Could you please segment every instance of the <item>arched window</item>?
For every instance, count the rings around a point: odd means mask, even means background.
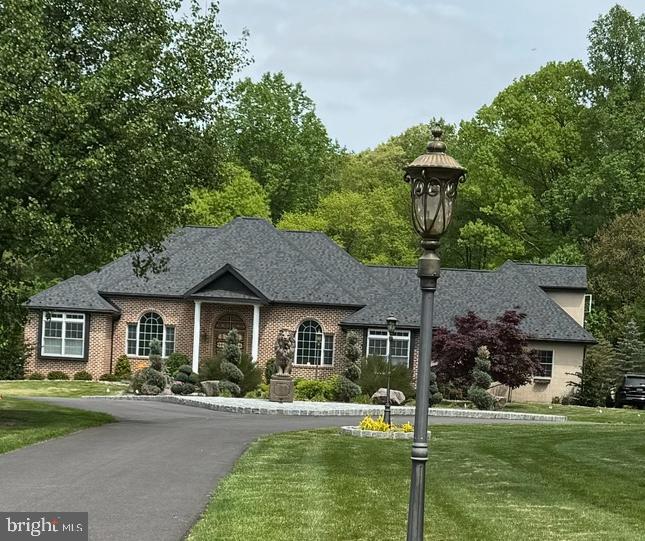
[[[316,320],[307,320],[302,322],[298,329],[296,339],[296,347],[295,364],[306,365],[326,365],[331,366],[333,362],[334,334],[324,334],[321,326]]]
[[[221,352],[226,342],[227,335],[232,329],[236,329],[240,335],[241,340],[240,343],[242,352],[245,352],[246,348],[246,326],[242,318],[234,314],[225,314],[216,321],[214,329],[215,343],[215,353]]]
[[[174,352],[175,338],[175,329],[171,326],[165,326],[162,318],[158,313],[150,311],[143,314],[137,323],[128,324],[127,329],[127,355],[146,356],[150,355],[150,342],[154,339],[158,339],[162,346],[162,355],[167,356]]]

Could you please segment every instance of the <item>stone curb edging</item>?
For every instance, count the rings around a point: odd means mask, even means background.
[[[383,406],[357,405],[342,403],[301,403],[284,404],[269,402],[265,400],[253,399],[217,398],[181,396],[175,395],[154,396],[140,395],[114,395],[112,396],[88,396],[84,398],[96,399],[160,401],[232,413],[271,415],[317,416],[347,416],[362,417],[367,415],[374,416],[379,416],[383,414]],[[430,417],[453,417],[483,419],[495,419],[560,423],[567,422],[567,416],[501,411],[493,411],[450,408],[430,408],[428,413]],[[406,406],[393,406],[392,411],[392,416],[414,416],[414,407]]]
[[[382,432],[384,431],[365,430],[355,426],[342,426],[340,429],[342,433],[356,437],[363,437],[379,439],[402,440],[412,440],[414,436],[413,432],[394,431]],[[429,441],[431,433],[428,430],[427,435]]]

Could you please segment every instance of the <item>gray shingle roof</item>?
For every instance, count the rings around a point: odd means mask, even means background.
[[[98,294],[92,282],[93,275],[87,278],[76,275],[54,286],[31,297],[26,303],[29,308],[37,308],[79,310],[93,312],[119,313],[118,309]]]
[[[386,317],[393,312],[402,327],[414,328],[419,326],[420,297],[415,268],[366,266],[357,261],[322,233],[282,231],[261,219],[238,218],[221,227],[187,227],[179,229],[165,241],[166,271],[139,279],[133,271],[131,255],[126,255],[84,277],[76,276],[32,297],[27,305],[40,308],[64,308],[93,311],[118,311],[104,297],[123,295],[234,300],[245,302],[309,304],[356,307],[357,311],[345,320],[346,325],[383,325]],[[451,326],[454,318],[471,310],[488,319],[501,315],[504,310],[515,308],[528,314],[523,328],[537,339],[589,342],[594,339],[539,288],[569,287],[576,290],[587,286],[585,268],[518,264],[508,262],[496,271],[443,269],[436,297],[436,325]]]
[[[523,330],[537,340],[567,341],[593,343],[593,337],[546,295],[544,291],[525,276],[516,264],[509,262],[496,271],[480,271],[460,269],[443,269],[439,278],[435,300],[434,326],[453,327],[454,318],[472,311],[486,319],[493,319],[501,315],[505,310],[515,309],[528,315],[523,324]],[[415,268],[385,267],[370,267],[370,272],[378,277],[388,290],[382,297],[346,318],[343,323],[348,326],[384,326],[386,317],[392,314],[399,320],[398,325],[403,328],[419,328],[421,311],[419,283]]]
[[[522,273],[539,286],[545,289],[587,289],[587,271],[586,266],[576,265],[557,265],[541,264],[519,263],[516,264]]]

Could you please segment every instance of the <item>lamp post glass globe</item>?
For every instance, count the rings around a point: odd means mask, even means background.
[[[432,131],[433,138],[428,145],[426,153],[420,156],[405,168],[405,181],[410,184],[412,223],[421,240],[422,255],[419,259],[418,274],[420,281],[421,297],[420,344],[417,372],[414,440],[412,448],[412,469],[408,515],[407,541],[424,541],[425,469],[428,458],[428,432],[429,384],[432,342],[434,295],[440,273],[440,259],[437,252],[441,235],[445,232],[451,221],[459,184],[465,181],[466,170],[453,158],[446,153],[446,146],[442,139],[442,130],[435,127]]]
[[[393,342],[393,336],[396,329],[397,319],[392,315],[385,319],[388,332],[388,344],[387,367],[387,379],[386,398],[384,410],[384,422],[391,426],[391,404],[390,400],[391,366],[391,358]]]

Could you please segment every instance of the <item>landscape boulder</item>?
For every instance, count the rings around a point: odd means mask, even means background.
[[[390,405],[402,405],[405,401],[405,397],[404,393],[398,390],[390,389]],[[376,404],[385,404],[386,402],[387,388],[379,388],[371,397],[372,402]]]
[[[219,396],[219,380],[207,380],[201,382],[201,386],[206,396]]]

